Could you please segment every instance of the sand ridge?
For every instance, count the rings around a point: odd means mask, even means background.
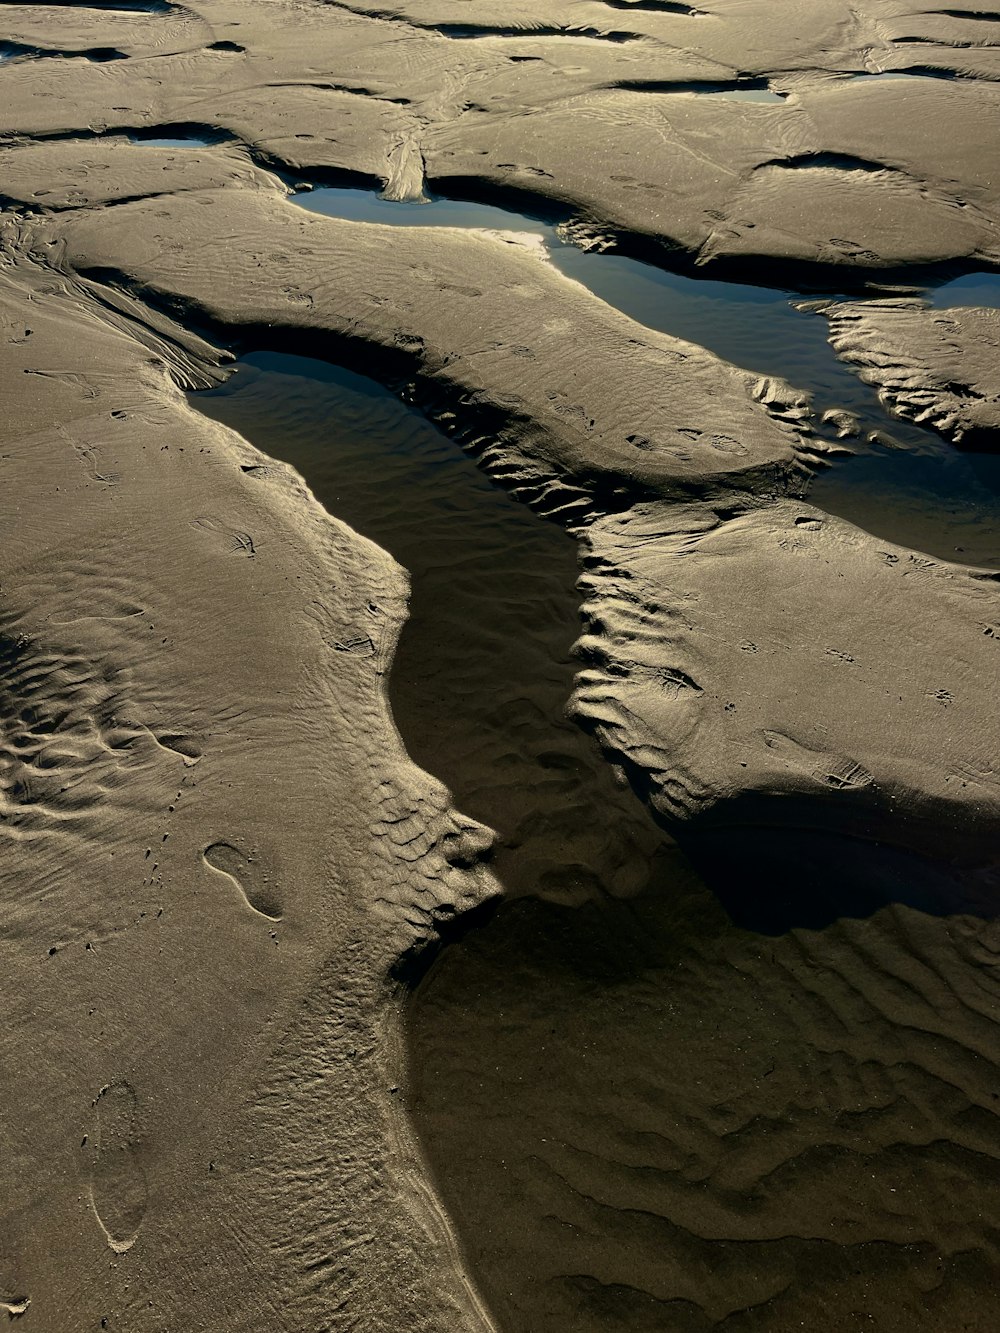
[[[366,1307],[387,1321],[486,1328],[460,1281],[449,1290],[450,1259],[429,1289],[422,1274],[431,1248],[452,1243],[419,1184],[416,1158],[403,1153],[391,1088],[402,1078],[387,1032],[399,1018],[391,966],[435,936],[435,925],[497,892],[479,861],[491,835],[451,812],[445,791],[406,759],[384,701],[384,675],[405,601],[406,578],[388,557],[322,512],[294,474],[188,408],[161,361],[28,264],[5,271],[5,401],[12,407],[3,468],[25,476],[19,505],[5,513],[3,640],[6,1069],[20,1073],[5,1084],[10,1141],[6,1193],[17,1227],[4,1244],[4,1295],[40,1328],[84,1326],[113,1316],[132,1328],[312,1326],[328,1303],[311,1281],[273,1286],[273,1271],[322,1271],[330,1251],[323,1218],[351,1216],[355,1240],[337,1242],[339,1290],[383,1290]],[[419,854],[401,862],[392,850],[407,822],[420,828]],[[301,1143],[316,1145],[315,1185],[303,1193]],[[45,1060],[24,1061],[24,1032],[31,1032]],[[308,1089],[322,1083],[328,1093],[312,1106]],[[352,759],[336,736],[359,739]]]
[[[881,400],[901,417],[929,424],[959,447],[995,451],[1000,445],[1000,372],[997,365],[1000,342],[1000,313],[993,309],[978,307],[932,310],[919,300],[869,302],[861,305],[845,303],[823,309],[830,322],[830,340],[837,353],[878,389]]]
[[[723,521],[702,511],[646,504],[591,524],[586,534],[584,619],[595,628],[580,641],[589,665],[580,675],[574,706],[610,752],[638,771],[637,784],[668,819],[835,828],[936,856],[984,867],[984,902],[996,877],[995,840],[1000,798],[990,733],[978,731],[982,684],[995,674],[997,596],[992,578],[876,540],[808,505],[784,501]],[[921,646],[930,625],[943,650],[929,655]]]
[[[808,406],[787,384],[737,370],[699,347],[652,332],[620,315],[545,263],[543,252],[519,241],[458,231],[400,235],[389,227],[358,226],[306,213],[263,191],[247,195],[218,190],[195,198],[129,205],[99,217],[82,213],[51,233],[67,265],[87,275],[117,269],[124,283],[138,283],[168,299],[183,298],[203,321],[270,331],[256,341],[291,342],[293,329],[308,329],[349,353],[352,343],[369,359],[381,347],[385,375],[405,383],[412,373],[420,397],[441,396],[450,415],[461,404],[461,424],[472,440],[502,432],[499,444],[538,472],[539,486],[552,476],[557,496],[563,477],[579,486],[634,486],[657,492],[721,481],[751,488],[792,483]],[[211,217],[218,242],[186,247],[178,237]],[[287,258],[272,270],[261,261],[275,244]],[[590,375],[577,362],[576,353],[593,347]],[[685,416],[682,404],[697,396],[699,411]],[[366,274],[360,293],[355,274]]]

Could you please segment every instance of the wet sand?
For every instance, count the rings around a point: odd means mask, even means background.
[[[665,839],[640,804],[616,782],[594,743],[564,715],[577,666],[571,650],[579,631],[576,550],[562,528],[541,521],[487,479],[474,463],[422,418],[369,380],[306,358],[265,353],[248,357],[225,387],[191,396],[192,405],[219,419],[300,472],[326,507],[392,554],[411,574],[409,614],[397,648],[388,689],[393,715],[412,759],[446,783],[460,809],[495,828],[500,836],[492,864],[510,897],[534,896],[572,906],[602,896],[629,897],[648,887]]]
[[[951,1140],[958,1105],[965,1120],[988,1114],[993,1065],[955,1086],[934,1067],[940,1029],[930,994],[910,997],[910,1054],[900,1068],[895,1010],[900,974],[919,956],[926,978],[960,977],[978,968],[978,931],[955,933],[961,903],[922,896],[919,866],[890,864],[812,836],[763,847],[742,832],[706,866],[706,883],[610,781],[610,770],[562,713],[573,670],[568,648],[576,629],[575,558],[564,534],[508,499],[431,427],[372,383],[302,357],[251,355],[226,385],[191,402],[298,468],[321,500],[402,561],[413,579],[409,618],[395,660],[389,697],[409,754],[446,781],[461,809],[492,822],[502,837],[492,860],[507,900],[491,918],[448,946],[416,989],[410,1009],[407,1104],[476,1279],[503,1329],[710,1328],[795,1329],[805,1317],[835,1322],[846,1305],[861,1305],[879,1328],[936,1328],[958,1308],[985,1327],[997,1313],[987,1235],[981,1259],[955,1255],[940,1229],[939,1198],[951,1189],[987,1216],[994,1175],[983,1176],[978,1139]],[[800,881],[821,847],[836,872],[804,900]],[[968,1013],[955,1014],[952,1040],[966,1040]]]
[[[461,1],[136,3],[4,5],[0,50],[0,304],[4,547],[0,565],[0,836],[4,843],[4,1199],[0,1215],[0,1314],[39,1333],[396,1329],[417,1333],[840,1328],[991,1331],[995,1325],[1000,789],[996,766],[999,193],[989,149],[1000,123],[1000,16],[970,8],[901,13],[891,4],[551,0],[544,14],[513,0],[474,14]]]
[[[505,906],[490,925],[447,950],[420,992],[411,1018],[413,1115],[485,1296],[504,1329],[790,1329],[839,1326],[852,1310],[878,1329],[989,1328],[998,1316],[991,1223],[995,1190],[996,1049],[992,1017],[971,996],[970,979],[992,969],[991,929],[889,907],[871,917],[774,935],[737,928],[707,891],[675,872],[668,884],[627,904],[589,904],[575,913],[530,900]],[[750,863],[744,886],[751,895],[761,868]]]
[[[363,190],[321,186],[294,197],[305,208],[328,216],[404,226],[433,225],[514,229],[543,238],[558,269],[640,323],[708,348],[730,363],[761,374],[778,374],[810,395],[819,426],[842,450],[811,480],[807,493],[821,509],[849,520],[874,535],[941,558],[983,567],[1000,565],[1000,455],[991,451],[971,453],[950,448],[926,425],[889,413],[872,388],[838,357],[828,342],[827,321],[792,291],[679,274],[612,253],[579,249],[566,225],[495,206],[445,199],[400,206]],[[990,274],[974,275],[941,283],[922,294],[940,310],[978,298],[988,310],[1000,303],[1000,289]],[[878,309],[877,300],[858,307],[842,297],[825,308],[826,319],[839,320],[839,311]]]

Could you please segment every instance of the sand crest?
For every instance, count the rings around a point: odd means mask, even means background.
[[[721,521],[712,511],[644,506],[592,524],[586,537],[584,617],[593,627],[580,644],[591,664],[580,675],[574,705],[668,821],[794,826],[830,830],[981,867],[987,886],[995,882],[999,790],[990,735],[982,730],[983,692],[995,674],[1000,602],[992,575],[935,561],[871,537],[807,505],[783,502]]]
[[[1000,312],[978,307],[932,310],[919,300],[835,305],[824,310],[830,322],[831,341],[837,353],[878,389],[881,400],[900,416],[932,426],[961,448],[996,451],[1000,446]]]

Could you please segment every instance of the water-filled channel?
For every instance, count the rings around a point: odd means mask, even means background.
[[[1000,455],[962,453],[928,430],[887,415],[874,392],[835,355],[828,341],[826,319],[796,307],[797,294],[784,290],[680,275],[619,255],[585,251],[565,240],[553,222],[489,204],[438,198],[422,204],[389,202],[368,191],[326,186],[294,195],[294,201],[311,210],[345,219],[405,226],[451,226],[524,231],[543,237],[551,260],[561,271],[642,324],[709,348],[725,360],[763,374],[778,375],[811,394],[818,417],[827,409],[847,410],[858,419],[858,437],[848,442],[854,455],[840,458],[813,481],[809,496],[817,505],[887,539],[941,557],[973,564],[1000,565]],[[936,288],[929,296],[936,306],[1000,303],[1000,274],[972,274]]]

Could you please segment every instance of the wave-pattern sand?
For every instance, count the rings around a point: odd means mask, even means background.
[[[435,189],[559,209],[576,241],[723,277],[758,275],[862,296],[999,263],[1000,193],[983,145],[1000,114],[1000,25],[989,11],[839,3],[552,3],[543,16],[515,0],[471,19],[457,0],[403,0],[397,5],[136,1],[135,5],[3,5],[0,302],[6,506],[0,580],[0,840],[4,842],[5,1158],[0,1310],[33,1328],[216,1329],[762,1328],[994,1326],[996,780],[992,653],[1000,634],[995,574],[892,547],[798,500],[834,447],[794,387],[637,324],[553,270],[538,245],[509,235],[410,232],[307,216],[286,199],[293,182],[361,183],[401,202]],[[718,902],[644,825],[635,847],[672,868],[637,897],[617,837],[587,836],[626,795],[569,822],[602,873],[569,893],[554,855],[542,888],[442,953],[421,987],[405,1047],[403,999],[442,943],[501,892],[482,862],[493,836],[408,756],[386,698],[409,582],[388,553],[322,509],[299,473],[193,409],[181,394],[226,380],[227,345],[314,354],[364,370],[420,408],[518,500],[584,539],[587,622],[576,707],[637,791],[712,874]],[[983,377],[940,376],[987,315],[958,316],[947,349],[915,306],[866,308],[839,346],[893,405],[993,448],[995,422],[967,417]],[[801,913],[845,868],[871,891],[851,917],[834,889],[813,921]]]

